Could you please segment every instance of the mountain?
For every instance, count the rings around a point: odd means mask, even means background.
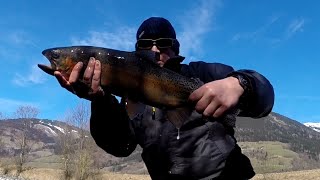
[[[7,120],[0,120],[0,138],[1,142],[0,155],[9,155],[13,156],[19,151],[23,138],[23,136],[27,137],[28,143],[33,146],[30,146],[31,152],[35,152],[39,151],[46,152],[45,154],[51,154],[54,152],[59,136],[63,134],[66,127],[74,128],[71,132],[75,138],[78,136],[76,127],[72,127],[63,122],[47,120],[46,119],[42,120],[38,119],[11,119]]]
[[[240,141],[249,141],[253,142],[262,141],[278,141],[283,143],[287,143],[290,145],[290,149],[298,153],[306,153],[314,159],[319,160],[320,150],[320,133],[309,127],[299,122],[286,117],[281,115],[277,113],[271,113],[266,117],[258,119],[242,117],[238,117],[236,125],[236,138]]]
[[[294,169],[292,163],[300,164],[303,162],[312,162],[312,164],[319,164],[320,152],[320,133],[316,131],[314,123],[311,129],[310,124],[305,125],[296,121],[276,113],[272,112],[271,114],[263,118],[256,119],[244,117],[238,117],[235,130],[235,136],[240,143],[249,143],[242,149],[245,154],[247,151],[251,158],[256,158],[257,154],[262,153],[260,144],[258,148],[254,150],[252,142],[278,142],[286,145],[284,151],[295,154],[301,158],[297,161],[290,159],[286,155],[285,159],[290,164],[287,169],[291,170]],[[71,147],[75,147],[79,140],[77,140],[81,135],[80,133],[81,129],[63,122],[44,119],[9,119],[0,121],[0,157],[12,157],[20,153],[19,147],[21,144],[21,136],[24,132],[28,138],[28,144],[31,144],[30,149],[30,157],[33,163],[46,162],[36,165],[42,167],[51,167],[52,163],[59,164],[61,159],[61,155],[63,151],[60,146],[61,144],[61,138],[68,134],[76,141],[72,141]],[[106,170],[127,173],[147,173],[146,169],[140,155],[142,149],[138,146],[136,150],[128,157],[122,158],[116,158],[104,152],[93,143],[95,148],[93,151],[95,165]],[[296,166],[295,170],[319,167],[316,165],[302,167]],[[256,164],[263,164],[264,159],[258,156]],[[86,138],[91,135],[86,130]],[[274,143],[268,149],[275,147]],[[270,159],[277,158],[277,154]],[[270,152],[264,152],[264,156]],[[283,164],[283,162],[278,162],[278,164]],[[268,148],[266,144],[265,150]],[[275,171],[274,169],[269,171]]]
[[[89,131],[80,129],[79,128],[68,124],[64,122],[48,120],[49,119],[8,119],[4,120],[0,120],[0,168],[1,166],[1,158],[5,158],[9,157],[13,159],[18,157],[21,152],[21,147],[25,135],[26,139],[26,145],[25,149],[29,152],[27,158],[28,159],[26,164],[35,167],[61,168],[63,160],[63,154],[66,149],[62,149],[66,147],[71,147],[71,149],[76,149],[81,143],[81,141],[85,141],[85,143],[90,149],[90,155],[94,160],[94,165],[110,171],[124,171],[128,173],[146,173],[146,169],[140,156],[141,148],[137,147],[136,151],[132,153],[129,157],[122,158],[118,158],[108,154],[96,146],[91,137]],[[86,140],[80,139],[81,133],[83,133]]]
[[[304,123],[304,125],[311,128],[320,133],[320,123],[316,123],[308,122],[309,123]]]

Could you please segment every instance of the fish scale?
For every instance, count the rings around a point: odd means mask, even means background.
[[[150,50],[135,51],[131,52],[117,50],[106,48],[91,46],[71,46],[67,47],[57,47],[44,50],[42,53],[50,62],[52,66],[37,64],[43,71],[51,75],[57,70],[65,76],[69,77],[73,66],[78,62],[82,62],[85,67],[88,63],[91,56],[101,61],[101,85],[103,89],[108,89],[108,91],[117,96],[133,98],[143,103],[159,108],[166,109],[168,113],[168,118],[178,129],[182,124],[186,120],[193,110],[192,104],[188,100],[189,95],[203,84],[199,79],[190,78],[179,74],[169,69],[160,66],[156,63],[159,59],[159,54]],[[83,78],[84,68],[83,67],[79,78]]]
[[[159,108],[164,108],[170,111],[171,115],[167,117],[176,127],[180,127],[187,115],[191,113],[191,107],[187,99],[192,92],[202,84],[193,79],[183,76],[166,68],[162,68],[156,63],[159,59],[159,54],[149,50],[128,52],[99,47],[89,46],[70,46],[68,47],[57,47],[44,50],[42,53],[51,63],[51,67],[49,66],[38,64],[39,68],[51,75],[53,75],[54,71],[58,70],[65,76],[69,77],[71,72],[67,70],[72,69],[75,64],[80,61],[86,66],[88,63],[91,56],[101,61],[101,84],[102,88],[110,90],[111,93],[120,96],[133,97],[137,100],[146,104]],[[186,112],[182,113],[181,108],[185,108]],[[83,76],[84,70],[81,71],[80,78]],[[174,110],[180,108],[179,112]]]

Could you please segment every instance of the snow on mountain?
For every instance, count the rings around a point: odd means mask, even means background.
[[[40,120],[38,126],[41,124],[44,126],[45,126],[45,127],[47,130],[50,129],[49,131],[53,134],[56,134],[54,130],[51,128],[54,128],[58,130],[62,133],[65,133],[64,129],[56,125],[52,125],[51,123],[47,123]],[[48,132],[46,131],[46,133],[50,133]]]
[[[36,124],[35,123],[34,128],[38,129],[42,129],[48,136],[58,136],[56,132],[49,127],[42,124]]]
[[[60,127],[56,126],[54,126],[54,127],[63,133],[65,133],[64,129]]]
[[[313,129],[318,132],[320,132],[320,123],[316,123],[308,122],[309,123],[304,123],[304,125]]]

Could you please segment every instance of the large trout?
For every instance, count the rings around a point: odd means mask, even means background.
[[[136,51],[130,52],[91,46],[71,46],[67,47],[61,47],[46,49],[41,53],[51,62],[51,67],[46,65],[38,64],[38,67],[47,73],[53,75],[54,71],[60,71],[67,79],[76,63],[81,61],[85,68],[91,56],[101,61],[101,87],[107,90],[113,94],[122,97],[128,97],[149,105],[167,110],[168,120],[172,122],[179,129],[183,122],[187,119],[193,108],[188,99],[189,95],[203,84],[199,79],[189,78],[179,74],[169,69],[160,66],[156,63],[159,58],[159,54],[155,52],[147,50],[143,51]],[[84,71],[84,67],[78,79],[82,79]]]

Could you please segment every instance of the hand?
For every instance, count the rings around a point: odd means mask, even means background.
[[[192,102],[196,102],[195,108],[197,112],[201,113],[205,116],[211,116],[216,118],[224,114],[228,110],[237,104],[241,95],[244,93],[244,89],[240,85],[238,79],[233,77],[229,77],[224,79],[220,80],[213,81],[205,84],[190,94],[189,98]]]
[[[104,92],[100,85],[101,73],[101,64],[99,60],[95,60],[94,58],[90,58],[89,62],[84,73],[82,81],[79,77],[82,67],[83,69],[83,64],[82,62],[78,62],[74,67],[69,77],[64,77],[59,71],[55,71],[54,74],[61,86],[81,98],[84,98],[91,101],[100,96],[104,96]]]

